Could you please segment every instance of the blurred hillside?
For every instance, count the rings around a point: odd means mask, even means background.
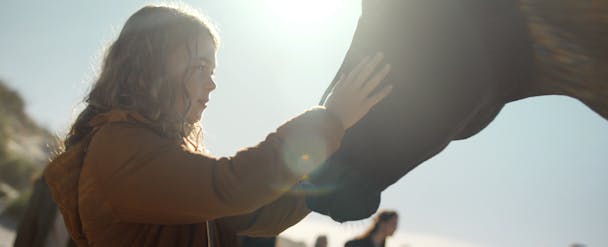
[[[0,152],[8,152],[6,153],[0,153],[4,155],[8,154],[12,154],[23,157],[32,162],[43,163],[48,159],[48,144],[52,139],[52,135],[45,129],[38,126],[25,112],[25,103],[19,94],[15,91],[7,87],[5,82],[0,79]]]
[[[27,202],[27,196],[32,179],[39,174],[48,159],[51,148],[50,144],[55,142],[51,134],[46,130],[38,126],[25,112],[25,103],[19,94],[15,91],[7,87],[5,82],[0,79],[0,212],[3,212],[5,207],[11,202],[16,203],[20,202],[23,203]],[[19,211],[20,205],[13,209]],[[19,212],[11,212],[9,213],[19,215]]]

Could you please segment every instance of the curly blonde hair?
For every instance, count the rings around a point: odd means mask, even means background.
[[[81,140],[91,132],[92,127],[87,124],[96,115],[115,109],[127,110],[138,113],[152,122],[154,129],[164,136],[171,138],[181,143],[187,141],[198,144],[200,140],[200,129],[187,122],[184,115],[187,109],[181,113],[175,111],[176,99],[187,96],[184,86],[184,81],[187,75],[183,75],[181,81],[171,81],[167,75],[166,66],[168,55],[183,46],[192,51],[190,45],[201,35],[207,34],[211,37],[214,47],[218,49],[219,43],[218,36],[213,26],[201,15],[189,8],[182,6],[155,5],[143,7],[132,15],[125,24],[118,37],[106,50],[100,72],[88,95],[84,100],[85,108],[78,116],[64,140],[64,147],[68,148]]]

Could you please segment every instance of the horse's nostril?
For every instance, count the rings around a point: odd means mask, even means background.
[[[378,209],[380,202],[380,196],[381,192],[375,191],[366,191],[366,189],[350,187],[348,190],[339,190],[329,194],[312,196],[312,195],[307,197],[306,201],[309,208],[314,211],[331,217],[334,221],[341,222],[360,220],[372,216]]]
[[[355,190],[340,194],[333,201],[330,216],[336,221],[341,222],[365,219],[371,217],[378,209],[380,202],[380,192],[375,192],[363,191],[359,189],[355,189]],[[352,205],[358,205],[355,207]]]

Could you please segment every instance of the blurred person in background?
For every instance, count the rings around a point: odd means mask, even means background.
[[[328,239],[326,235],[321,235],[317,237],[315,241],[314,247],[327,247],[328,245]]]
[[[374,217],[373,224],[364,234],[356,238],[349,241],[345,244],[345,247],[385,247],[386,238],[393,235],[397,228],[398,222],[398,216],[397,212],[393,211],[386,210],[380,212]]]

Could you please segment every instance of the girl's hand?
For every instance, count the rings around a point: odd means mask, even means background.
[[[345,128],[348,129],[366,115],[371,108],[387,96],[392,90],[392,85],[385,86],[374,94],[370,95],[371,92],[375,91],[378,86],[388,74],[390,70],[390,65],[385,64],[381,70],[374,74],[373,73],[384,57],[382,53],[378,53],[372,58],[366,57],[345,77],[343,73],[329,95],[325,104],[326,109],[336,115],[342,122]]]

